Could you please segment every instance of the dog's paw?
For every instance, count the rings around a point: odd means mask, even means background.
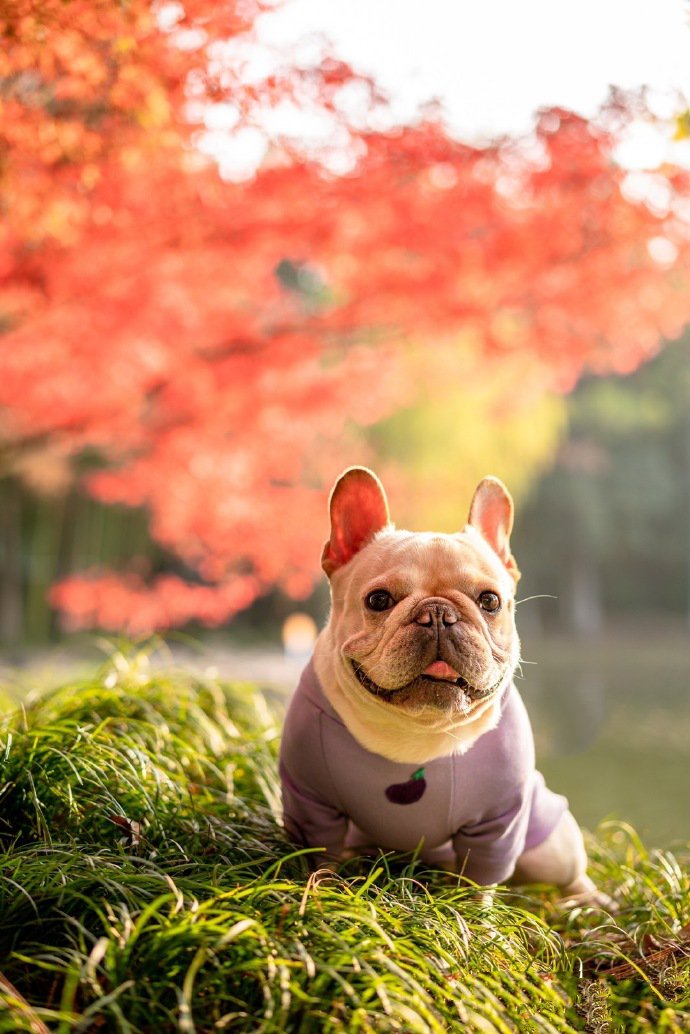
[[[559,909],[563,911],[571,911],[576,908],[598,908],[610,913],[618,912],[618,906],[615,900],[598,888],[588,875],[583,874],[566,887],[561,887],[561,896],[557,903]]]

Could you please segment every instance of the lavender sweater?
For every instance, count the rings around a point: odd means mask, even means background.
[[[336,858],[344,846],[364,850],[370,846],[403,853],[418,850],[422,859],[430,865],[455,861],[466,877],[482,885],[503,882],[512,874],[519,854],[545,840],[567,808],[566,799],[549,791],[534,765],[534,746],[530,723],[523,703],[514,685],[505,690],[498,726],[482,735],[466,753],[446,756],[418,765],[393,762],[364,748],[354,739],[324,695],[310,662],[304,671],[286,716],[280,760],[285,826],[291,837],[302,845],[319,848]]]

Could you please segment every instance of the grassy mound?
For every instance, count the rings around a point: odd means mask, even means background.
[[[212,1032],[221,1030],[274,1032],[611,1031],[690,1031],[690,875],[670,853],[647,853],[631,832],[616,828],[594,848],[594,875],[622,904],[615,922],[601,912],[559,914],[548,891],[528,899],[500,893],[491,907],[447,877],[422,873],[385,860],[316,882],[309,877],[308,858],[287,843],[280,828],[276,757],[278,728],[262,697],[250,686],[216,684],[186,676],[151,675],[142,656],[116,654],[92,680],[39,695],[0,725],[0,1031]]]

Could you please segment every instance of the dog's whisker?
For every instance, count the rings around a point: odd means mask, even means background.
[[[558,596],[550,594],[536,594],[531,596],[515,601],[515,605],[518,606],[525,602],[527,602],[538,599],[547,599],[558,600]]]

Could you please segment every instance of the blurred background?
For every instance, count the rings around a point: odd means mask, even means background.
[[[502,476],[516,497],[524,695],[535,726],[541,768],[587,826],[615,816],[663,846],[690,837],[690,79],[688,9],[683,1],[584,3],[570,11],[540,0],[519,5],[373,0],[328,5],[312,0],[170,0],[43,0],[4,7],[0,31],[0,669],[11,700],[37,681],[56,682],[95,656],[102,637],[164,635],[184,662],[288,692],[328,609],[328,595],[319,568],[328,489],[343,467],[360,462],[375,467],[387,486],[397,526],[453,531],[463,526],[474,486],[487,472]]]

